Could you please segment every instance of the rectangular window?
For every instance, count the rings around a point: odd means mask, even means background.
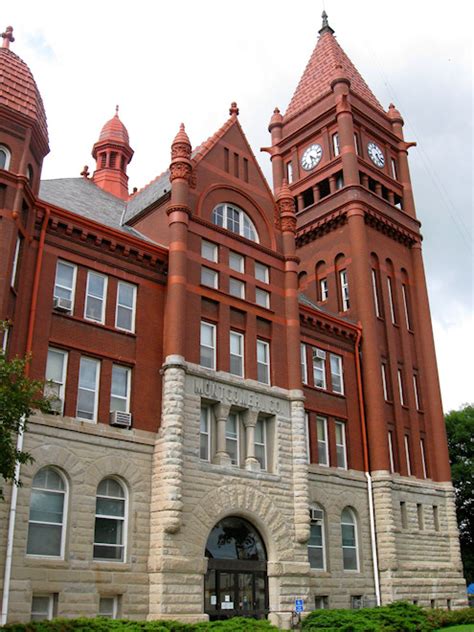
[[[99,382],[100,362],[94,359],[81,356],[80,365],[77,404],[76,416],[81,419],[92,421],[97,421],[98,396]]]
[[[372,282],[374,301],[376,315],[377,317],[381,317],[380,305],[379,298],[378,290],[377,273],[375,269],[372,269]]]
[[[440,529],[439,514],[439,510],[438,506],[434,505],[433,506],[433,523],[435,531],[439,531]]]
[[[326,352],[322,350],[317,348],[312,348],[313,356],[313,374],[314,386],[322,389],[326,389]]]
[[[137,290],[136,286],[131,284],[119,281],[117,285],[117,294],[116,317],[115,324],[116,328],[131,332],[135,331],[136,296]]]
[[[363,608],[363,599],[362,595],[353,596],[355,595],[351,596],[351,608],[354,609],[359,609]]]
[[[245,283],[241,280],[230,277],[229,280],[229,294],[233,296],[241,299],[245,299]]]
[[[201,407],[200,416],[200,459],[206,461],[210,461],[210,407]]]
[[[410,476],[412,475],[411,461],[409,443],[409,439],[408,435],[404,435],[404,442],[406,458],[407,471],[407,475]]]
[[[420,502],[417,505],[417,514],[418,526],[419,530],[423,530],[424,528],[424,523],[423,506]]]
[[[244,335],[234,331],[230,331],[230,373],[237,376],[242,377],[244,376]]]
[[[408,524],[407,517],[407,513],[406,502],[401,500],[400,505],[400,509],[401,527],[406,530]]]
[[[55,595],[51,594],[43,595],[33,594],[32,598],[31,613],[31,621],[52,620],[54,615]]]
[[[342,307],[342,311],[346,311],[350,308],[349,292],[348,279],[346,270],[342,270],[339,272],[341,295]]]
[[[413,374],[413,385],[415,400],[416,408],[417,410],[421,410],[419,395],[417,374]]]
[[[200,365],[207,368],[215,370],[216,366],[216,326],[207,322],[201,321],[200,332]]]
[[[88,271],[87,282],[84,317],[87,319],[100,323],[104,323],[107,286],[107,276],[90,271]]]
[[[425,479],[428,478],[428,474],[427,469],[426,460],[425,443],[423,438],[421,438],[420,441],[420,449],[422,461],[422,465],[423,475]]]
[[[327,278],[322,278],[319,283],[320,295],[320,300],[323,302],[328,300],[328,282]]]
[[[64,406],[65,390],[68,354],[68,352],[51,348],[48,351],[45,379],[48,382],[45,386],[45,395],[52,398],[51,403],[51,408],[53,412],[63,414]]]
[[[10,331],[8,326],[5,326],[5,329],[3,330],[2,347],[2,352],[6,355],[8,350],[9,332]]]
[[[243,164],[244,178],[245,182],[249,182],[249,174],[248,159],[244,157],[243,160]]]
[[[387,367],[385,363],[381,363],[381,372],[383,391],[385,401],[390,401],[388,388],[387,373]]]
[[[404,393],[403,383],[403,379],[402,370],[399,368],[397,371],[397,377],[398,381],[399,391],[400,402],[402,406],[406,405]]]
[[[391,320],[393,324],[397,324],[394,299],[393,292],[392,279],[388,275],[387,280],[388,292],[389,300],[390,312],[391,316]]]
[[[306,449],[307,459],[307,463],[311,462],[310,436],[310,424],[309,415],[306,411],[305,414],[305,439]]]
[[[267,309],[270,308],[270,293],[267,291],[257,287],[255,290],[256,300],[256,304]]]
[[[262,383],[266,384],[270,384],[270,348],[269,343],[261,340],[257,340],[257,380]]]
[[[202,266],[201,269],[201,284],[211,288],[218,289],[218,272],[212,269]]]
[[[234,413],[230,413],[226,421],[226,451],[230,457],[232,465],[239,465],[239,435],[240,419],[238,414]]]
[[[292,163],[290,162],[288,162],[286,166],[287,176],[287,180],[288,184],[291,184],[293,181],[293,170]]]
[[[269,268],[267,265],[257,262],[255,262],[255,278],[260,281],[264,283],[269,283]]]
[[[389,430],[388,435],[388,443],[389,455],[390,473],[394,473],[395,469],[394,465],[394,461],[393,440],[393,432]]]
[[[329,607],[329,597],[327,596],[315,596],[315,609],[328,609]]]
[[[266,421],[263,419],[258,419],[255,429],[255,440],[254,444],[255,448],[255,458],[259,461],[261,469],[266,471],[267,467],[266,446]]]
[[[218,261],[218,246],[215,244],[210,242],[203,239],[201,242],[201,257],[215,263]]]
[[[332,135],[333,155],[335,157],[336,157],[340,154],[339,137],[337,133],[335,133]]]
[[[337,468],[347,469],[347,457],[346,440],[345,423],[343,422],[335,421],[336,447]]]
[[[111,393],[110,404],[110,411],[130,412],[131,373],[131,369],[126,367],[121,366],[114,364],[112,368]]]
[[[354,133],[354,142],[356,156],[360,154],[359,145],[359,139],[357,133]]]
[[[17,283],[18,263],[19,263],[21,248],[22,250],[22,237],[18,236],[16,241],[14,254],[12,266],[11,279],[11,287],[16,289]]]
[[[317,416],[317,431],[318,453],[318,461],[319,465],[328,466],[329,464],[329,451],[327,431],[327,419],[323,417]]]
[[[320,509],[316,507],[310,507],[310,537],[308,543],[308,558],[311,568],[319,570],[325,570],[326,565],[325,560],[324,523],[324,512]]]
[[[397,164],[395,159],[393,158],[391,158],[391,170],[393,179],[397,180],[398,179],[397,170]]]
[[[404,308],[405,317],[407,329],[411,331],[411,325],[409,308],[408,291],[406,284],[402,284],[402,292]]]
[[[331,353],[330,357],[331,379],[332,391],[339,394],[343,394],[344,392],[343,376],[342,367],[342,358],[339,356]]]
[[[116,596],[101,596],[99,602],[99,609],[98,616],[103,618],[116,619],[118,618],[118,609],[119,596],[115,595]]]
[[[241,255],[230,250],[229,255],[229,267],[233,270],[240,273],[244,273],[244,257]]]
[[[61,261],[57,261],[54,291],[54,302],[55,306],[62,306],[63,310],[71,313],[73,309],[76,278],[77,266]]]
[[[307,384],[308,380],[307,370],[307,366],[306,345],[301,343],[300,347],[300,351],[301,373],[302,384]]]

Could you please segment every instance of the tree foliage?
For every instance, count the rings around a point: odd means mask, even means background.
[[[456,507],[458,524],[460,532],[461,551],[464,569],[464,575],[468,584],[474,582],[474,404],[466,404],[459,410],[449,412],[445,417],[448,439],[448,444],[452,478],[456,496]]]

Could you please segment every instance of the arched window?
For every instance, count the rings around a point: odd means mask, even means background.
[[[11,155],[10,151],[4,145],[0,145],[0,169],[8,170],[9,168],[10,163]]]
[[[342,511],[341,518],[341,531],[342,539],[343,561],[343,566],[344,570],[358,571],[359,567],[357,529],[357,525],[356,518],[352,509],[347,507]]]
[[[215,206],[212,215],[212,222],[217,225],[258,243],[259,239],[255,226],[247,214],[243,210],[236,206],[226,203]]]
[[[97,560],[125,561],[126,521],[126,491],[120,482],[113,478],[104,478],[97,487],[95,524],[93,557]]]
[[[31,164],[28,164],[27,169],[27,175],[30,186],[33,186],[34,176],[34,172],[33,168]]]
[[[30,506],[27,547],[27,554],[32,555],[62,557],[64,553],[65,520],[67,500],[67,488],[65,480],[59,472],[51,467],[43,467],[33,478]]]
[[[325,536],[324,529],[324,511],[319,505],[315,504],[310,507],[310,537],[308,543],[308,556],[310,567],[314,569],[325,570],[326,566]]]

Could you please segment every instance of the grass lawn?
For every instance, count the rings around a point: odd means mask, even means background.
[[[441,629],[435,632],[444,632],[442,631],[449,632],[474,632],[474,624],[468,624],[466,625],[455,626]]]

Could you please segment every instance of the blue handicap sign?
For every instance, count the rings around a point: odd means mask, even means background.
[[[304,611],[304,603],[303,599],[295,599],[295,611],[296,613],[300,613]]]

